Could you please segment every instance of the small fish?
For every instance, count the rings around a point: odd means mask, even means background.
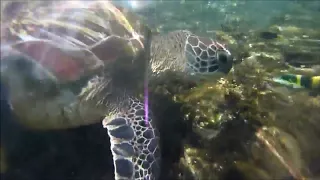
[[[293,88],[304,88],[312,90],[319,90],[320,88],[320,76],[308,76],[302,75],[288,74],[284,74],[286,75],[281,75],[283,76],[273,78],[273,81],[278,83],[281,84],[292,87]]]

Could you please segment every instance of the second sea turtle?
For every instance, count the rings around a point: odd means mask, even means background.
[[[139,94],[145,92],[141,85],[146,84],[154,78],[160,77],[167,72],[179,73],[187,78],[191,78],[220,73],[228,73],[232,67],[233,62],[229,51],[220,43],[210,38],[198,36],[187,30],[178,30],[163,34],[153,35],[150,30],[130,12],[116,7],[107,1],[75,3],[77,1],[63,2],[39,2],[35,2],[7,4],[2,10],[2,18],[1,53],[1,79],[9,91],[9,97],[13,112],[19,117],[20,123],[31,129],[41,130],[74,128],[99,122],[103,119],[102,123],[110,137],[116,180],[132,179],[149,180],[158,179],[160,172],[160,158],[159,135],[152,112],[149,110],[147,96],[143,99],[139,98]]]

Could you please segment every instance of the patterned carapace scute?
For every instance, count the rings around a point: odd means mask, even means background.
[[[59,81],[73,81],[80,77],[98,69],[107,63],[122,58],[131,56],[134,60],[144,49],[145,35],[150,30],[140,22],[137,16],[124,9],[120,9],[116,7],[108,1],[68,1],[64,2],[56,1],[49,2],[45,1],[31,1],[27,3],[23,2],[2,2],[1,23],[1,51],[4,52],[4,49],[11,49],[25,54],[40,62],[46,68],[52,71]],[[70,74],[64,76],[65,71]],[[63,63],[64,67],[60,67]],[[70,75],[71,71],[74,74]],[[1,55],[7,54],[7,52]]]
[[[72,43],[82,46],[89,46],[111,35],[127,38],[133,38],[133,30],[136,34],[143,35],[145,29],[141,27],[145,26],[138,20],[138,17],[125,9],[121,9],[106,1],[67,1],[63,2],[51,1],[29,1],[28,3],[20,2],[3,2],[1,21],[8,27],[10,27],[8,34],[4,34],[6,38],[11,41],[19,38],[19,34],[25,35],[27,34],[39,38],[50,39],[50,34],[52,33],[61,37],[66,38]]]

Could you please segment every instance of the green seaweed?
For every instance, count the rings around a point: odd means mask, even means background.
[[[283,90],[275,85],[270,80],[274,75],[266,70],[263,65],[256,60],[248,59],[235,67],[233,72],[226,76],[216,81],[205,81],[192,86],[187,86],[178,77],[180,84],[175,81],[175,90],[167,82],[161,92],[165,92],[172,97],[173,102],[181,104],[181,109],[185,117],[184,119],[192,124],[192,131],[186,134],[198,134],[196,140],[199,144],[196,146],[186,143],[191,139],[185,139],[184,154],[180,161],[181,167],[181,171],[185,172],[185,176],[196,177],[201,179],[201,177],[211,177],[215,179],[223,177],[230,171],[235,169],[246,178],[253,172],[250,169],[254,168],[256,172],[262,179],[268,177],[278,177],[290,176],[303,178],[309,175],[306,164],[311,161],[312,157],[318,157],[319,153],[314,149],[319,148],[309,144],[311,138],[313,142],[320,142],[316,138],[316,134],[320,132],[320,125],[315,123],[320,115],[320,97],[310,97],[307,92],[292,92]],[[281,128],[284,134],[291,134],[289,139],[289,135],[270,135],[266,138],[273,143],[273,148],[277,150],[281,157],[286,157],[284,162],[295,159],[301,163],[292,166],[298,169],[291,173],[279,160],[279,157],[272,153],[261,145],[257,147],[254,155],[251,147],[257,143],[266,145],[264,140],[257,138],[257,133],[263,128],[273,127]],[[290,151],[300,153],[290,153],[281,149],[281,146],[291,150]],[[265,153],[269,153],[271,158],[263,158]],[[280,167],[275,169],[266,168],[267,167]],[[255,164],[258,162],[264,162],[261,164]],[[296,145],[292,144],[294,139]],[[221,149],[226,149],[222,153]],[[282,171],[278,170],[281,166]]]

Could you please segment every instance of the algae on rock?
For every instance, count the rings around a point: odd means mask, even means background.
[[[212,164],[220,164],[225,170],[219,174],[219,171],[214,174],[222,176],[227,170],[236,167],[238,171],[244,171],[249,168],[239,168],[239,165],[235,166],[235,163],[239,161],[244,162],[247,158],[252,159],[251,162],[246,162],[252,165],[254,157],[258,157],[265,165],[257,166],[257,173],[260,172],[263,177],[273,177],[275,169],[266,169],[267,166],[272,167],[274,163],[283,168],[283,173],[278,174],[277,177],[289,175],[296,177],[304,177],[309,175],[305,165],[310,163],[312,157],[318,157],[319,153],[317,153],[315,149],[320,147],[311,147],[309,140],[311,139],[315,142],[320,142],[320,140],[316,140],[316,134],[320,132],[320,125],[315,123],[320,115],[320,99],[317,97],[310,97],[304,92],[299,92],[279,91],[274,83],[270,81],[272,74],[266,71],[263,65],[252,59],[244,62],[234,67],[234,71],[224,78],[222,78],[217,82],[204,82],[188,91],[184,91],[180,94],[176,95],[176,101],[182,103],[185,110],[186,119],[192,121],[193,133],[196,133],[199,137],[198,141],[201,145],[193,150],[196,154],[198,166],[190,164],[187,168],[192,172],[207,172],[204,167],[209,167],[214,170]],[[280,135],[275,134],[268,136],[269,141],[273,143],[273,148],[281,155],[270,154],[275,159],[266,158],[262,158],[266,151],[255,150],[255,155],[252,156],[252,149],[246,152],[242,149],[247,149],[250,145],[254,147],[254,144],[263,141],[258,139],[256,133],[261,131],[262,127],[269,129],[275,127],[282,129]],[[285,162],[295,160],[296,167],[295,174],[282,163],[278,159],[285,157]],[[227,133],[220,132],[232,127],[243,128],[247,130],[238,130],[242,133],[236,133],[234,128]],[[218,150],[224,147],[235,148],[233,153],[227,152],[223,153]],[[284,146],[293,153],[286,153],[280,148]],[[186,166],[187,157],[184,157],[180,162]],[[238,147],[230,147],[232,143],[239,141]],[[189,154],[186,147],[184,154],[190,156]],[[222,163],[227,159],[229,163]],[[259,145],[256,149],[263,148]],[[267,174],[262,173],[262,168]],[[240,172],[246,174],[250,172]]]

